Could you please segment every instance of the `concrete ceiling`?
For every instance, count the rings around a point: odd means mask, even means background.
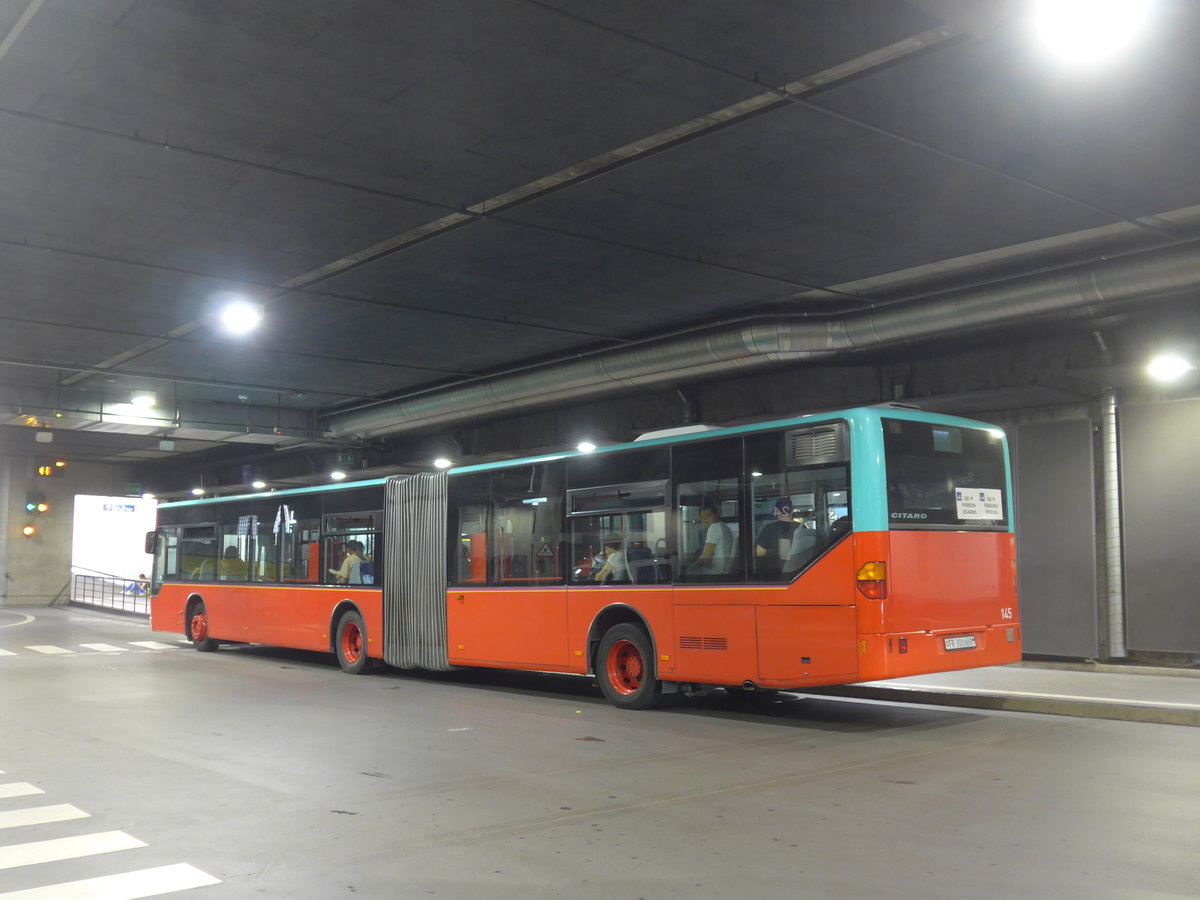
[[[0,0],[0,438],[7,453],[34,446],[36,431],[51,429],[55,449],[85,459],[136,463],[225,444],[292,445],[328,439],[328,415],[385,399],[403,399],[720,322],[766,315],[838,316],[925,299],[931,294],[1200,239],[1200,3],[1162,0],[1125,56],[1087,72],[1063,70],[1030,37],[1023,3],[874,0],[320,0]],[[223,335],[213,315],[230,292],[265,303],[266,327],[242,340]],[[147,389],[157,394],[156,412],[134,415],[120,405]]]

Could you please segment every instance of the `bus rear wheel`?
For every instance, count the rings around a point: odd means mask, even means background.
[[[204,652],[214,651],[218,646],[218,642],[209,637],[209,624],[205,606],[202,601],[198,601],[192,607],[188,617],[188,636],[196,650]]]
[[[662,683],[655,678],[654,660],[649,636],[640,626],[623,622],[608,630],[600,642],[595,669],[601,691],[612,704],[623,709],[646,709],[657,705],[662,699]]]
[[[335,648],[338,661],[344,672],[351,674],[363,674],[370,670],[370,661],[367,654],[367,636],[364,622],[360,613],[352,610],[343,614],[339,620],[335,635]]]

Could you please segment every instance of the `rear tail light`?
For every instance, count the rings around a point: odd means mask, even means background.
[[[861,566],[856,575],[856,584],[859,591],[865,598],[879,600],[886,599],[887,595],[886,570],[886,563],[882,561],[871,561]]]

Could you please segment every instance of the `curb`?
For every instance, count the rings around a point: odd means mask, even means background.
[[[1031,713],[1185,726],[1200,727],[1200,707],[1186,707],[1101,701],[1010,696],[999,693],[990,695],[965,691],[913,689],[858,685],[839,685],[805,690],[805,694],[883,701]]]

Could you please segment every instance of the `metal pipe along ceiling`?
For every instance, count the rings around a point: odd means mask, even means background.
[[[326,425],[329,437],[376,437],[597,397],[639,388],[657,388],[730,373],[749,372],[785,362],[836,359],[905,342],[994,327],[1044,315],[1061,314],[1081,307],[1150,298],[1200,286],[1200,244],[1180,245],[891,305],[883,308],[827,317],[786,317],[742,323],[638,345],[518,373],[509,374],[331,415]]]

